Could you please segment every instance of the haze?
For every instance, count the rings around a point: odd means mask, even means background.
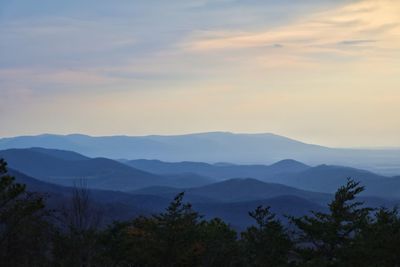
[[[308,142],[332,146],[400,146],[400,1],[393,0],[330,1],[326,0],[282,1],[201,0],[191,1],[110,1],[100,0],[82,1],[74,0],[66,1],[2,0],[0,6],[0,136],[48,133],[82,133],[94,135],[113,135],[176,134],[213,131],[253,132],[272,132]]]

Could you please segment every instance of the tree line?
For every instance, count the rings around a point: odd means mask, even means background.
[[[308,215],[300,217],[288,217],[290,224],[283,224],[268,207],[259,206],[248,214],[254,219],[254,224],[239,234],[228,224],[218,218],[207,220],[194,210],[190,204],[183,201],[184,193],[178,194],[164,212],[150,216],[140,216],[124,222],[117,221],[105,227],[100,226],[101,216],[90,200],[89,191],[81,187],[76,187],[68,207],[58,210],[48,209],[45,204],[45,197],[41,194],[27,191],[25,186],[16,182],[14,177],[8,174],[5,161],[0,159],[0,266],[75,266],[79,267],[104,266],[126,267],[241,266],[245,267],[314,266],[370,266],[391,267],[400,266],[400,217],[396,208],[392,209],[381,208],[375,209],[367,207],[355,199],[364,189],[360,184],[351,179],[343,186],[338,189],[328,207],[327,212],[312,212]]]

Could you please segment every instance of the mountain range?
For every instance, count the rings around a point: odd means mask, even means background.
[[[0,139],[0,149],[40,147],[75,151],[91,157],[103,157],[115,159],[156,159],[164,161],[195,161],[211,163],[222,162],[229,162],[239,164],[270,164],[288,158],[297,160],[309,165],[329,164],[342,165],[365,169],[387,175],[400,174],[400,149],[369,149],[333,148],[304,143],[285,137],[269,133],[261,134],[237,134],[226,132],[212,132],[204,133],[169,136],[154,135],[144,136],[116,136],[94,137],[80,134],[64,135],[47,134],[34,136],[23,136]]]
[[[242,228],[251,223],[248,212],[260,205],[272,206],[273,210],[284,220],[284,215],[305,215],[311,210],[323,210],[331,199],[335,190],[346,182],[347,177],[351,177],[365,185],[366,190],[359,199],[374,207],[383,206],[392,207],[399,203],[400,191],[400,177],[388,177],[360,169],[333,165],[310,166],[296,160],[286,159],[267,165],[258,164],[244,165],[229,163],[211,163],[186,161],[182,162],[166,162],[158,160],[116,160],[105,158],[93,158],[71,151],[36,147],[0,150],[0,157],[7,161],[11,174],[17,177],[17,181],[28,185],[28,190],[48,194],[49,206],[56,208],[64,205],[72,197],[73,187],[83,182],[90,190],[94,203],[102,209],[106,223],[118,219],[127,219],[143,214],[150,214],[162,211],[178,192],[185,191],[185,200],[191,202],[196,210],[208,218],[219,217],[230,223],[237,228]]]

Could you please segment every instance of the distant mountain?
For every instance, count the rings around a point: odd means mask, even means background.
[[[33,151],[41,153],[57,158],[65,160],[87,160],[91,158],[82,155],[78,153],[72,151],[68,151],[57,149],[47,149],[39,147],[34,147],[29,149],[32,151]]]
[[[326,211],[328,207],[322,206],[302,198],[294,196],[280,196],[267,199],[253,201],[249,201],[229,203],[197,203],[193,204],[193,208],[197,210],[207,218],[211,218],[218,217],[231,224],[235,229],[242,230],[246,227],[255,223],[253,219],[247,213],[254,210],[259,206],[262,205],[266,207],[271,206],[271,211],[278,215],[278,218],[286,224],[287,220],[286,216],[301,216],[310,214],[310,211]]]
[[[158,174],[194,173],[202,176],[211,177],[219,180],[235,178],[256,178],[262,180],[269,180],[281,173],[289,173],[302,171],[308,169],[310,167],[300,162],[293,160],[283,160],[268,166],[266,165],[240,165],[224,163],[226,164],[210,164],[199,162],[178,162],[174,163],[168,162],[164,162],[157,160],[146,160],[142,159],[138,160],[125,161],[126,164],[135,168],[146,171]]]
[[[39,147],[71,150],[92,157],[104,157],[116,159],[157,159],[170,162],[183,161],[195,161],[212,163],[217,162],[230,162],[240,164],[271,164],[277,161],[290,158],[313,165],[328,163],[338,165],[343,165],[366,169],[389,175],[400,174],[400,149],[346,149],[330,148],[316,145],[308,144],[284,137],[268,133],[264,134],[236,134],[225,132],[206,133],[170,136],[151,135],[147,136],[121,136],[93,137],[79,134],[67,135],[52,135],[24,136],[0,139],[0,149]]]
[[[329,193],[333,193],[341,186],[345,184],[348,178],[352,178],[362,183],[367,188],[363,195],[396,198],[400,199],[400,177],[388,177],[380,175],[364,170],[349,167],[330,165],[321,165],[314,167],[310,167],[302,163],[292,160],[283,160],[269,166],[263,165],[235,165],[231,164],[217,165],[195,162],[189,162],[169,163],[156,160],[132,160],[124,163],[137,168],[146,171],[152,170],[156,173],[160,174],[171,173],[182,173],[189,172],[218,179],[226,179],[251,177],[265,182],[282,184],[310,191]]]
[[[90,199],[93,205],[99,208],[102,214],[104,224],[108,224],[116,220],[127,220],[140,215],[149,215],[153,213],[162,211],[167,206],[170,201],[170,199],[159,197],[161,196],[141,195],[134,195],[116,191],[98,190],[90,189],[89,192]],[[27,185],[27,191],[40,193],[44,194],[48,208],[53,209],[60,209],[64,206],[68,206],[71,200],[73,193],[73,187],[67,187],[44,182],[14,170],[10,168],[9,174],[15,177],[17,182]]]
[[[85,157],[74,152],[56,150],[32,148],[34,149],[11,149],[0,151],[0,158],[5,158],[11,168],[40,179],[47,182],[68,186],[73,185],[77,180],[84,179],[89,187],[98,189],[119,190],[125,191],[153,185],[165,185],[178,187],[187,186],[197,186],[209,183],[213,181],[208,178],[204,178],[194,174],[162,176],[150,173],[133,168],[116,161],[104,158],[91,158]]]
[[[231,203],[224,203],[209,201],[194,202],[185,196],[184,202],[191,201],[195,210],[199,212],[207,218],[220,217],[237,229],[242,229],[254,223],[252,219],[248,216],[248,212],[253,210],[260,205],[268,205],[272,206],[272,210],[278,214],[282,219],[284,215],[300,216],[307,214],[311,210],[323,210],[324,208],[316,204],[301,198],[290,196],[284,196],[273,198],[254,201],[250,201]],[[163,197],[154,195],[130,194],[115,191],[95,190],[90,190],[90,197],[92,204],[100,209],[103,219],[103,224],[106,225],[115,220],[128,220],[140,215],[149,215],[161,212],[166,208],[173,197]],[[72,196],[73,188],[56,185],[40,181],[14,170],[10,170],[10,174],[16,177],[17,182],[26,184],[28,191],[43,193],[47,194],[47,207],[54,209],[59,209],[64,206],[67,206]]]
[[[261,181],[289,186],[309,191],[328,193],[333,193],[340,186],[346,183],[347,177],[351,177],[366,186],[366,190],[362,195],[400,199],[400,179],[396,177],[390,178],[367,171],[348,167],[328,165],[321,165],[314,167],[310,167],[302,163],[292,160],[284,160],[268,166],[264,165],[211,164],[198,162],[185,162],[171,163],[152,160],[136,160],[123,163],[105,158],[90,158],[74,152],[40,148],[31,148],[29,149],[11,149],[0,151],[0,157],[5,158],[11,168],[40,179],[44,181],[61,185],[70,186],[82,178],[86,181],[89,187],[99,189],[129,191],[151,186],[166,186],[180,188],[192,188],[212,184],[218,181],[235,178],[255,178]],[[229,192],[230,184],[225,184],[224,192],[218,193],[222,196],[225,192]],[[200,194],[192,194],[206,199],[214,197]],[[260,199],[255,190],[253,193],[254,199]],[[232,194],[239,201],[244,200]],[[256,184],[254,190],[258,189]],[[252,200],[250,197],[245,200]]]
[[[280,185],[263,183],[253,179],[235,179],[208,186],[189,189],[186,192],[184,201],[192,202],[194,208],[207,218],[220,217],[237,229],[241,229],[255,222],[248,216],[248,212],[254,210],[258,205],[270,206],[281,219],[285,220],[284,215],[300,216],[307,214],[312,210],[317,211],[326,210],[326,202],[333,196],[325,194],[304,191]],[[176,194],[183,189],[167,187],[155,187],[137,191],[134,195],[122,192],[90,189],[90,196],[94,205],[98,207],[103,215],[103,223],[107,224],[115,220],[126,220],[141,215],[149,215],[163,211]],[[12,169],[9,173],[17,177],[17,181],[26,184],[29,191],[41,192],[46,194],[48,207],[58,209],[68,204],[72,196],[73,188],[56,185],[40,181]],[[375,198],[360,198],[374,207],[384,206],[391,207],[397,203]],[[231,194],[238,196],[233,198]],[[255,199],[250,201],[246,199]]]
[[[364,195],[377,196],[387,198],[395,198],[400,199],[400,177],[386,177],[368,171],[347,167],[339,166],[321,165],[296,173],[288,173],[280,175],[279,179],[279,183],[288,185],[306,190],[329,193],[332,193],[336,191],[338,187],[346,183],[348,177],[360,182],[365,188],[365,192],[361,193]]]
[[[238,202],[258,200],[290,195],[300,197],[318,203],[327,203],[332,196],[328,194],[317,193],[298,189],[280,184],[271,183],[267,183],[251,178],[245,179],[232,179],[200,187],[184,189],[187,197],[192,198],[196,197],[200,200],[197,202],[207,202],[211,201],[218,202]],[[166,197],[170,197],[182,191],[182,189],[156,186],[141,189],[131,192],[135,194],[143,194],[156,195]]]

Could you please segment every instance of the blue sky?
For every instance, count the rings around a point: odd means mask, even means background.
[[[400,88],[400,2],[393,0],[330,1],[326,0],[282,1],[207,0],[135,1],[109,1],[1,0],[0,8],[0,97],[3,101],[0,107],[0,136],[44,133],[71,133],[78,132],[96,135],[123,134],[131,135],[152,134],[172,134],[221,130],[240,132],[272,132],[311,142],[337,146],[400,146]]]

